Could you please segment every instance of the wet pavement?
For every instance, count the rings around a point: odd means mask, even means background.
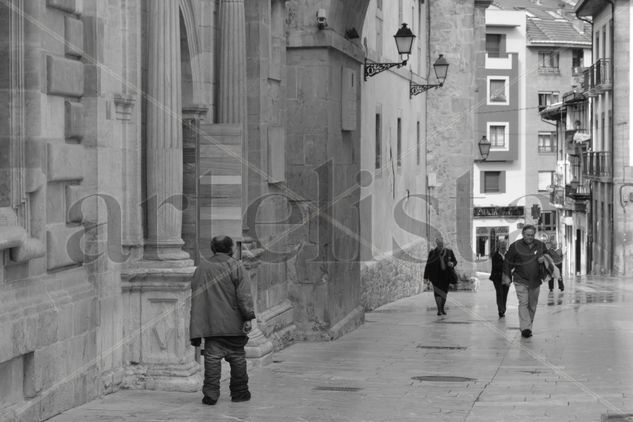
[[[392,303],[367,314],[364,325],[332,343],[299,343],[275,354],[273,364],[249,370],[252,401],[244,403],[231,403],[228,391],[228,380],[222,383],[222,395],[214,407],[201,404],[201,393],[178,393],[127,390],[106,396],[53,418],[55,422],[80,421],[375,421],[616,421],[633,420],[623,415],[633,415],[633,281],[607,277],[567,279],[565,292],[548,292],[546,286],[542,287],[532,338],[522,339],[518,330],[517,301],[513,286],[509,292],[507,317],[498,320],[492,284],[482,275],[479,292],[449,292],[446,316],[437,316],[432,293],[428,292]]]

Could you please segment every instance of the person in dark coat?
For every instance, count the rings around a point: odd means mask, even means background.
[[[434,295],[437,307],[437,315],[446,315],[445,306],[447,295],[449,288],[449,284],[456,282],[454,267],[458,263],[452,250],[444,247],[443,239],[437,237],[436,242],[436,247],[429,252],[424,272],[424,279],[432,283],[434,290]]]
[[[546,273],[551,273],[551,269],[545,270],[546,259],[544,256],[547,248],[545,244],[535,238],[536,229],[535,225],[525,225],[522,229],[522,238],[511,244],[505,257],[502,280],[503,284],[508,285],[513,281],[518,302],[519,323],[522,337],[528,338],[533,335],[532,330],[542,280]],[[552,263],[552,269],[556,267]]]
[[[497,305],[499,318],[505,317],[507,298],[509,290],[509,285],[504,285],[502,282],[503,269],[505,257],[507,250],[507,241],[500,241],[498,247],[492,255],[491,258],[491,273],[489,279],[493,282],[496,293],[496,303]]]
[[[204,337],[204,365],[203,404],[214,405],[218,400],[220,393],[221,360],[225,359],[230,365],[231,369],[230,389],[232,402],[250,401],[251,396],[248,386],[247,366],[244,348],[248,341],[247,333],[252,329],[251,321],[255,316],[249,276],[240,261],[233,258],[233,240],[227,236],[215,236],[211,242],[211,249],[214,254],[211,258],[201,263],[195,271],[191,285],[192,290],[190,328],[191,345],[199,348]]]
[[[552,240],[546,252],[552,259],[555,265],[559,270],[560,274],[560,278],[558,280],[558,287],[562,293],[564,290],[564,284],[562,276],[563,270],[562,266],[563,260],[563,254],[562,250],[558,246],[557,240]],[[554,287],[554,278],[549,276],[548,283],[549,291],[552,292]]]

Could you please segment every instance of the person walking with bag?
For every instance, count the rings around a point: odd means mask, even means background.
[[[554,264],[558,269],[560,273],[560,277],[558,279],[558,287],[561,292],[565,291],[564,290],[564,286],[562,274],[563,270],[562,268],[563,258],[563,251],[559,248],[556,240],[552,240],[546,254],[550,256]],[[548,283],[549,291],[553,293],[554,285],[554,277],[549,277]]]
[[[514,281],[518,302],[518,309],[521,335],[526,338],[533,336],[532,330],[542,279],[545,273],[545,269],[541,270],[541,264],[545,263],[544,255],[547,249],[545,244],[535,238],[536,228],[532,225],[525,225],[522,230],[522,238],[511,244],[505,257],[502,279],[503,284],[508,285]]]
[[[496,293],[496,301],[499,319],[505,317],[507,298],[509,290],[509,285],[504,285],[502,282],[503,269],[507,247],[507,241],[500,241],[497,248],[491,258],[491,273],[489,279],[493,282]]]
[[[436,247],[429,252],[424,272],[424,280],[432,282],[434,292],[434,296],[437,308],[437,315],[446,315],[445,306],[449,285],[457,282],[457,276],[453,267],[458,263],[452,250],[444,247],[443,240],[440,238],[435,239]]]
[[[229,236],[215,236],[210,243],[214,255],[201,263],[195,271],[191,285],[192,290],[190,328],[190,342],[195,347],[199,347],[204,337],[204,365],[203,404],[215,405],[220,394],[221,360],[225,359],[231,366],[230,390],[232,402],[240,402],[250,400],[251,396],[248,385],[247,365],[244,348],[248,341],[247,333],[252,329],[251,321],[255,316],[249,276],[241,262],[232,257],[234,242]]]

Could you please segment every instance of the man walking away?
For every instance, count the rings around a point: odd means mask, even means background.
[[[532,336],[532,327],[538,302],[538,298],[542,281],[540,267],[544,262],[543,256],[546,251],[546,245],[542,242],[535,239],[536,228],[532,225],[525,225],[522,230],[522,238],[512,243],[509,248],[505,258],[503,273],[503,283],[508,286],[513,280],[518,300],[518,307],[521,335],[526,338]]]
[[[559,269],[560,273],[560,277],[558,280],[558,287],[561,292],[564,291],[564,286],[562,273],[563,251],[559,248],[556,240],[552,240],[549,248],[546,253],[551,257],[553,261],[555,266]],[[552,276],[548,281],[549,292],[552,292],[554,287],[554,281]]]
[[[204,365],[203,404],[215,405],[220,394],[221,360],[225,359],[231,366],[230,390],[232,401],[237,402],[250,400],[251,396],[248,387],[247,367],[244,347],[248,341],[247,333],[251,330],[251,320],[255,318],[253,302],[248,274],[240,262],[232,257],[234,242],[229,236],[215,236],[211,242],[211,249],[214,254],[211,258],[201,263],[195,271],[191,285],[192,289],[190,329],[191,344],[195,347],[200,346],[202,337],[205,341],[204,348]]]

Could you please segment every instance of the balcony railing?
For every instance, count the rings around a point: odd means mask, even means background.
[[[602,58],[597,61],[590,67],[589,67],[584,70],[584,80],[583,87],[585,91],[595,94],[612,89],[613,73],[611,59],[607,58]]]
[[[611,177],[612,173],[611,168],[612,168],[611,153],[603,151],[595,151],[593,152],[587,152],[583,153],[583,174],[587,177],[597,178],[602,177]]]
[[[566,196],[575,200],[585,200],[590,199],[591,195],[589,186],[579,185],[573,183],[565,185],[565,196]]]

